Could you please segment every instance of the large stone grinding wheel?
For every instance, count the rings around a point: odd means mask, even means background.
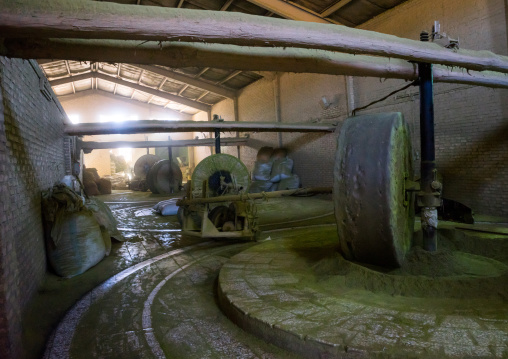
[[[149,171],[155,163],[161,160],[162,159],[158,156],[151,154],[147,154],[138,158],[134,165],[134,173],[136,177],[144,179],[147,175]]]
[[[250,182],[249,172],[245,165],[240,160],[233,156],[226,154],[216,154],[205,158],[195,168],[192,175],[192,189],[194,196],[201,197],[203,181],[208,180],[208,186],[207,191],[209,197],[218,196],[225,194],[220,188],[220,177],[224,177],[225,183],[232,183],[236,185],[237,192],[247,192]]]
[[[341,251],[347,259],[385,267],[399,267],[411,245],[414,223],[414,196],[405,192],[405,178],[413,179],[413,168],[410,133],[401,113],[384,113],[358,116],[349,118],[343,124],[339,138],[335,161],[333,197]]]
[[[170,160],[160,160],[152,166],[147,176],[147,183],[152,193],[167,194],[178,192],[182,184],[183,175],[178,165],[174,162],[170,163]]]

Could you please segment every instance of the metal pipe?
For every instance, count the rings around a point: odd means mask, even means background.
[[[418,204],[422,207],[421,214],[421,220],[423,236],[423,248],[428,251],[436,251],[437,247],[437,227],[438,223],[437,214],[437,208],[440,203],[440,193],[436,190],[440,190],[440,185],[437,181],[436,173],[435,154],[434,120],[433,85],[432,64],[426,63],[418,63],[420,98],[420,130],[421,152],[421,189]],[[428,41],[429,35],[426,31],[421,33],[421,41]]]
[[[216,154],[220,154],[221,152],[221,146],[220,131],[219,129],[215,129],[215,152]]]

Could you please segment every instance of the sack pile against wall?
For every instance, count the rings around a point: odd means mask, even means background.
[[[287,150],[282,148],[274,149],[271,147],[262,147],[258,152],[257,159],[254,165],[252,176],[253,180],[249,192],[251,193],[270,192],[279,190],[296,189],[300,187],[300,180],[298,176],[292,172],[293,170],[293,160],[287,156]]]

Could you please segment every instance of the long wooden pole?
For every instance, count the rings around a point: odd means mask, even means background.
[[[175,68],[193,66],[199,67],[210,66],[215,68],[234,69],[249,71],[271,71],[376,77],[414,80],[418,78],[417,66],[403,60],[361,55],[354,55],[322,50],[287,48],[269,48],[211,44],[185,43],[169,43],[159,44],[155,42],[141,43],[134,41],[102,40],[50,39],[35,40],[30,39],[5,39],[0,45],[0,55],[23,58],[56,59],[69,59],[79,61],[88,61],[125,62],[143,64],[150,64],[154,63]],[[508,88],[508,74],[489,71],[479,72],[435,66],[434,82],[455,83],[500,88]]]
[[[0,0],[0,34],[5,38],[21,37],[38,38],[74,38],[173,41],[200,42],[230,44],[243,46],[280,47],[295,47],[339,51],[348,53],[373,55],[462,67],[478,71],[489,70],[508,73],[508,57],[495,54],[488,51],[450,50],[433,43],[425,43],[370,31],[329,24],[307,23],[272,18],[247,15],[236,12],[219,12],[159,7],[121,5],[109,2],[97,2],[77,0],[48,0],[44,1],[24,0]]]
[[[177,201],[177,205],[180,206],[195,204],[214,203],[232,201],[236,201],[256,199],[275,198],[287,196],[298,195],[319,194],[323,194],[332,193],[332,187],[313,187],[311,188],[305,188],[290,190],[286,190],[271,192],[253,193],[249,194],[233,195],[227,195],[223,196],[202,198],[184,199]]]
[[[107,142],[85,141],[78,141],[78,146],[85,151],[91,151],[95,149],[131,148],[145,148],[168,147],[188,147],[211,146],[215,144],[215,139],[193,139],[191,140],[180,140],[158,141],[115,141]],[[248,138],[230,137],[225,137],[221,139],[221,146],[242,146],[247,145]]]
[[[250,131],[259,132],[334,132],[337,125],[330,123],[280,123],[258,122],[244,122],[228,121],[220,122],[198,121],[168,121],[146,120],[139,121],[129,121],[120,123],[116,122],[90,123],[82,123],[69,125],[64,128],[66,134],[73,136],[91,135],[112,134],[154,133],[163,132],[209,132],[217,129],[223,132],[227,131],[250,132]]]

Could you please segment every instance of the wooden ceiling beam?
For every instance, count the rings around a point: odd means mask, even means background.
[[[219,11],[226,11],[230,6],[233,2],[235,0],[227,0],[220,9]]]
[[[65,127],[65,132],[69,135],[74,135],[78,136],[85,135],[120,134],[147,133],[186,132],[209,132],[217,129],[223,132],[318,132],[325,133],[334,132],[336,128],[336,123],[321,124],[313,123],[247,122],[225,121],[221,122],[207,121],[169,121],[147,120],[141,120],[139,121],[113,122],[81,123],[69,125]]]
[[[236,91],[232,90],[203,81],[196,78],[192,77],[151,65],[132,65],[140,68],[157,74],[192,86],[215,93],[225,97],[233,99],[237,96]]]
[[[304,23],[268,17],[261,17],[232,12],[199,11],[161,7],[123,5],[109,2],[57,0],[48,0],[41,2],[30,0],[0,0],[0,32],[3,38],[82,38],[131,40],[178,41],[216,43],[246,46],[309,48],[378,56],[447,65],[480,71],[489,70],[508,73],[508,56],[499,55],[488,51],[452,50],[444,48],[435,43],[411,40],[365,30],[320,23]]]
[[[179,42],[162,45],[155,43],[140,44],[136,41],[101,41],[79,40],[54,40],[14,40],[6,42],[0,48],[0,55],[27,59],[52,57],[80,61],[86,60],[103,61],[115,63],[129,61],[133,63],[148,64],[156,63],[173,68],[210,66],[215,68],[232,69],[236,68],[246,71],[271,71],[373,77],[413,80],[417,79],[417,66],[404,60],[360,55],[354,55],[321,50],[309,50],[286,48],[243,47],[209,44],[183,43]],[[508,75],[502,73],[489,71],[479,72],[441,66],[434,66],[434,82],[458,83],[496,88],[508,88]]]
[[[178,103],[191,107],[195,109],[207,112],[211,110],[211,106],[206,104],[201,103],[182,97],[174,95],[158,90],[120,79],[100,73],[96,73],[97,78],[128,87],[132,88],[135,90],[149,94]]]
[[[221,80],[216,83],[221,84],[225,83],[230,80],[242,73],[242,71],[238,70],[236,71],[234,71],[227,76]]]
[[[81,74],[62,78],[54,80],[50,80],[49,82],[52,87],[58,86],[83,80],[92,79],[90,78],[94,77],[94,73],[90,72],[86,72],[86,73]]]
[[[188,147],[211,146],[215,145],[215,138],[205,139],[176,140],[164,141],[115,141],[107,142],[85,141],[78,141],[78,146],[84,150],[104,149],[123,148],[141,148],[172,147]],[[247,144],[248,138],[244,137],[240,138],[236,137],[221,137],[221,146],[243,146]]]
[[[354,0],[340,0],[326,9],[320,14],[323,17],[327,17],[334,13],[343,7],[348,4]]]
[[[133,89],[133,95],[136,90],[142,92],[184,105],[206,112],[211,110],[211,106],[209,105],[165,92],[127,81],[104,74],[96,72],[91,72],[80,75],[49,81],[51,86],[56,86],[69,83],[86,79],[99,79],[107,81]]]
[[[247,0],[247,1],[276,14],[287,19],[290,19],[300,21],[313,22],[327,24],[331,24],[332,22],[317,15],[309,10],[305,10],[299,7],[285,1],[279,0]]]

